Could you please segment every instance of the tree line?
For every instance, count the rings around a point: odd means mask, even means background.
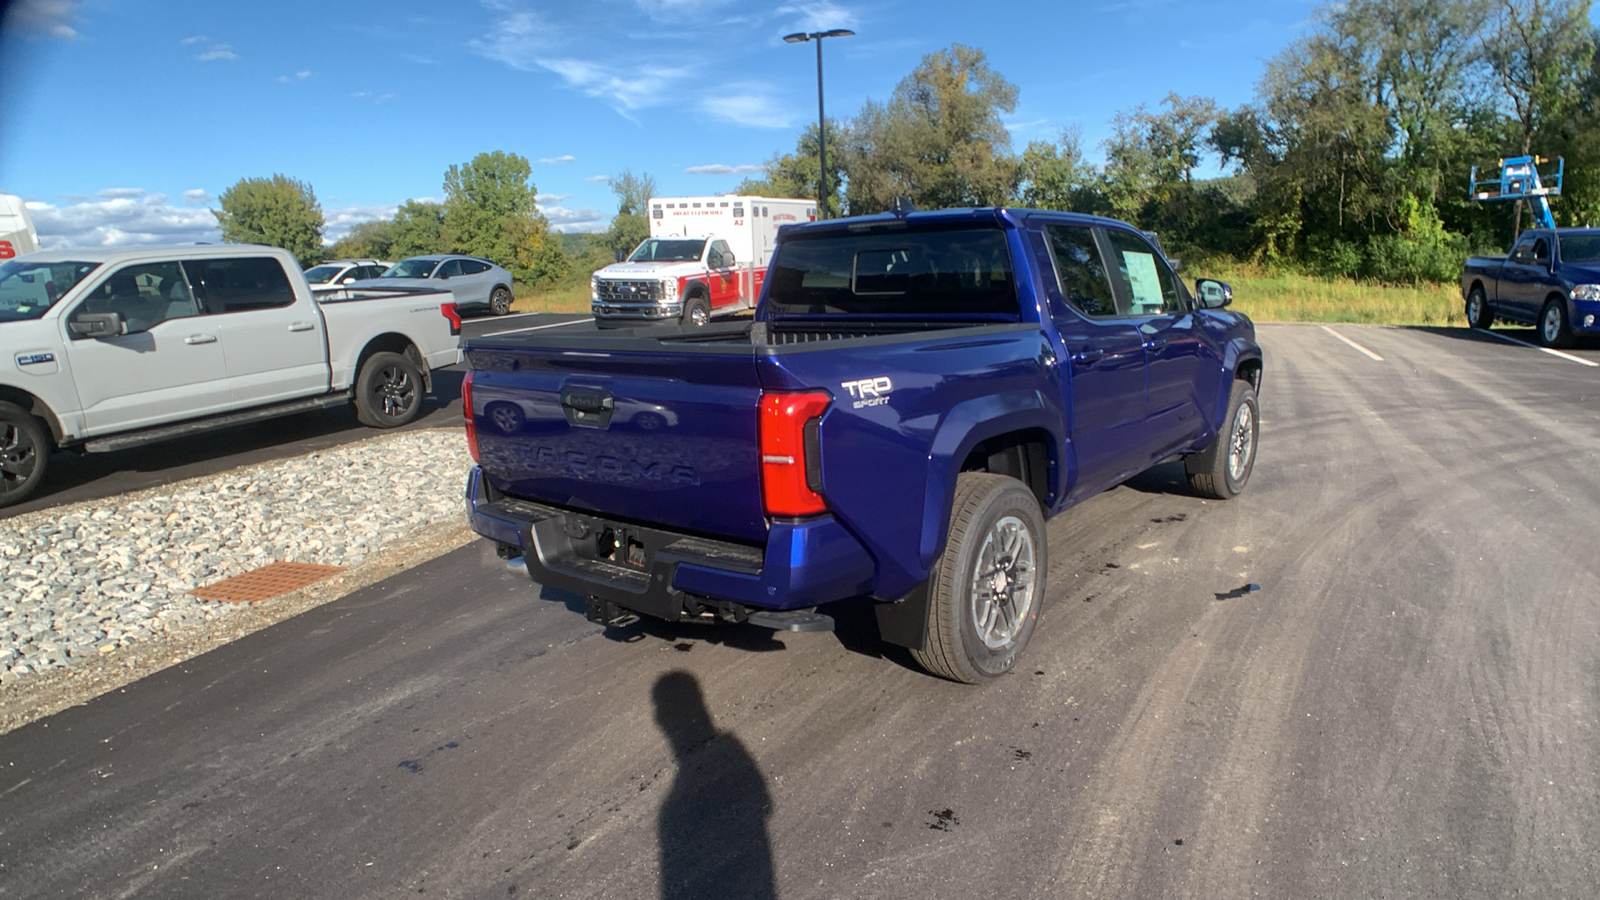
[[[440,253],[460,253],[486,258],[508,269],[520,283],[534,285],[558,280],[566,275],[572,262],[536,205],[529,161],[518,154],[496,151],[479,154],[467,163],[449,166],[443,178],[443,203],[406,200],[391,218],[358,224],[343,238],[329,246],[323,245],[324,217],[311,185],[277,173],[269,178],[244,178],[221,194],[215,215],[225,241],[264,243],[289,249],[305,267],[330,258],[367,258],[396,260],[409,256]]]
[[[1002,117],[1015,110],[1019,89],[990,67],[982,50],[957,44],[925,57],[884,102],[869,102],[851,119],[828,123],[828,173],[819,173],[816,126],[801,134],[793,151],[776,155],[737,191],[772,196],[817,197],[822,179],[830,215],[880,213],[901,195],[923,208],[1012,205],[1113,215],[1158,233],[1174,255],[1225,257],[1292,266],[1320,274],[1402,282],[1454,280],[1467,253],[1505,247],[1524,221],[1520,204],[1479,204],[1467,200],[1468,173],[1474,163],[1496,172],[1498,158],[1533,154],[1566,160],[1564,195],[1554,205],[1560,224],[1600,223],[1600,70],[1588,0],[1344,0],[1319,7],[1312,30],[1267,63],[1251,103],[1225,110],[1209,98],[1169,93],[1157,106],[1141,105],[1115,115],[1101,164],[1089,161],[1078,130],[1066,130],[1054,141],[1032,141],[1015,154]],[[1220,162],[1223,177],[1195,177],[1207,158]]]

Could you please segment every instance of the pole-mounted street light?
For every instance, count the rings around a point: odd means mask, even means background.
[[[827,188],[826,143],[823,92],[822,53],[822,39],[827,38],[853,36],[854,32],[847,29],[833,29],[828,31],[807,33],[803,32],[786,35],[783,40],[790,43],[801,43],[815,39],[817,46],[817,67],[819,130],[819,152],[818,219],[827,219]]]

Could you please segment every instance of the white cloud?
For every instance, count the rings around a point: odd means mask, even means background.
[[[572,195],[568,194],[556,194],[538,193],[535,197],[535,203],[540,205],[547,204],[558,204],[570,199]]]
[[[684,170],[687,174],[704,175],[740,175],[757,173],[764,171],[765,167],[760,164],[727,165],[723,164],[709,164],[690,167]]]
[[[287,75],[279,76],[277,80],[280,83],[290,83],[293,81],[302,81],[313,77],[316,73],[311,70],[300,70],[292,76]]]
[[[470,41],[471,48],[480,55],[525,72],[547,71],[556,74],[569,85],[589,96],[602,99],[623,115],[642,108],[665,104],[678,95],[677,86],[688,78],[693,69],[681,65],[644,62],[629,66],[618,67],[558,53],[552,35],[561,32],[547,23],[541,13],[519,7],[508,0],[484,0],[483,5],[498,16],[487,36]]]
[[[554,230],[569,232],[594,232],[603,231],[608,227],[612,217],[610,213],[592,209],[569,209],[558,206],[541,206],[540,210]]]
[[[601,184],[608,184],[611,180],[610,176],[606,175],[595,175],[584,178],[584,181],[588,183]]]
[[[652,19],[658,21],[673,21],[688,18],[703,20],[704,13],[725,5],[728,0],[635,0],[637,7]]]
[[[209,37],[202,35],[188,36],[180,41],[180,45],[187,46],[205,42],[209,40]]]
[[[236,61],[240,58],[233,50],[229,44],[223,43],[215,45],[210,49],[196,56],[198,61],[215,61],[219,60],[230,61]]]
[[[207,190],[197,188],[183,191],[181,195],[185,204],[193,206],[206,206],[213,202],[214,198]]]
[[[109,188],[96,192],[96,196],[105,199],[131,199],[143,196],[147,192],[141,188]]]
[[[842,28],[853,30],[858,26],[858,19],[853,13],[836,5],[828,0],[817,0],[817,2],[801,3],[780,7],[776,11],[778,16],[794,16],[795,27],[784,31],[800,31],[811,32],[824,31]]]
[[[43,37],[66,40],[77,39],[80,35],[74,26],[78,20],[78,0],[14,0],[2,15],[4,28],[29,38]]]
[[[111,189],[98,193],[108,199],[76,202],[61,206],[33,201],[28,205],[44,250],[221,242],[220,231],[210,210],[170,206],[166,194],[139,192],[139,196],[125,196],[126,189]]]
[[[356,226],[367,222],[385,220],[393,217],[398,208],[398,203],[388,205],[356,205],[324,210],[325,228],[323,238],[325,244],[330,244],[346,236]]]
[[[792,107],[777,103],[769,94],[765,85],[730,85],[724,90],[720,90],[699,102],[700,110],[709,116],[740,125],[764,128],[781,129],[790,127],[794,120]]]
[[[350,96],[355,99],[368,100],[376,104],[380,104],[385,103],[393,99],[396,95],[392,93],[377,94],[370,91],[358,91],[352,93]]]
[[[559,157],[543,158],[537,160],[540,164],[553,165],[574,162],[576,157],[571,154],[565,154]]]

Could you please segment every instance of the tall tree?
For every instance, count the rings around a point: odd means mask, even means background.
[[[1198,166],[1206,137],[1217,116],[1215,102],[1205,97],[1183,97],[1170,92],[1163,101],[1164,112],[1150,112],[1142,104],[1131,112],[1117,114],[1113,122],[1113,135],[1106,143],[1106,191],[1113,208],[1126,219],[1137,221],[1157,208],[1171,206],[1192,191],[1193,170]],[[1163,227],[1162,223],[1150,222],[1151,227]]]
[[[658,189],[655,179],[649,174],[634,175],[629,169],[610,178],[609,185],[618,202],[618,211],[606,233],[603,243],[607,249],[613,253],[628,254],[650,235],[648,202]]]
[[[396,259],[410,256],[442,253],[451,251],[443,236],[444,206],[438,203],[408,199],[401,204],[393,218],[388,251]]]
[[[1057,142],[1032,141],[1025,148],[1019,163],[1019,201],[1024,207],[1070,211],[1089,211],[1096,203],[1094,182],[1098,172],[1085,160],[1081,144],[1081,131],[1075,126],[1062,132]]]
[[[441,237],[451,250],[487,258],[511,270],[518,280],[531,284],[558,278],[565,273],[565,258],[535,202],[536,193],[527,159],[517,154],[495,151],[477,154],[468,164],[450,166],[445,175]]]
[[[794,152],[774,156],[766,163],[762,177],[758,179],[746,179],[736,189],[736,193],[777,198],[813,198],[818,196],[819,149],[817,127],[812,125],[807,127],[798,138]],[[827,124],[827,153],[829,164],[827,202],[827,218],[837,217],[844,212],[843,184],[846,175],[844,166],[846,140],[843,136],[845,127],[830,119]]]
[[[923,58],[918,67],[898,84],[887,105],[869,101],[848,129],[845,167],[848,174],[847,201],[851,212],[870,213],[886,209],[897,196],[906,196],[921,207],[999,206],[1015,196],[1019,165],[1010,154],[1010,137],[1001,116],[1015,111],[1018,89],[990,68],[982,50],[957,44]]]
[[[284,248],[293,253],[302,266],[312,265],[323,259],[322,233],[325,219],[310,184],[276,173],[271,178],[244,178],[225,190],[219,198],[220,209],[213,211],[225,241],[240,243],[259,243]]]

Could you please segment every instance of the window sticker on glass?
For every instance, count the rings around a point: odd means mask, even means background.
[[[1131,283],[1132,297],[1135,312],[1140,314],[1159,313],[1163,307],[1163,294],[1154,256],[1148,253],[1123,250],[1122,254],[1124,265]]]

